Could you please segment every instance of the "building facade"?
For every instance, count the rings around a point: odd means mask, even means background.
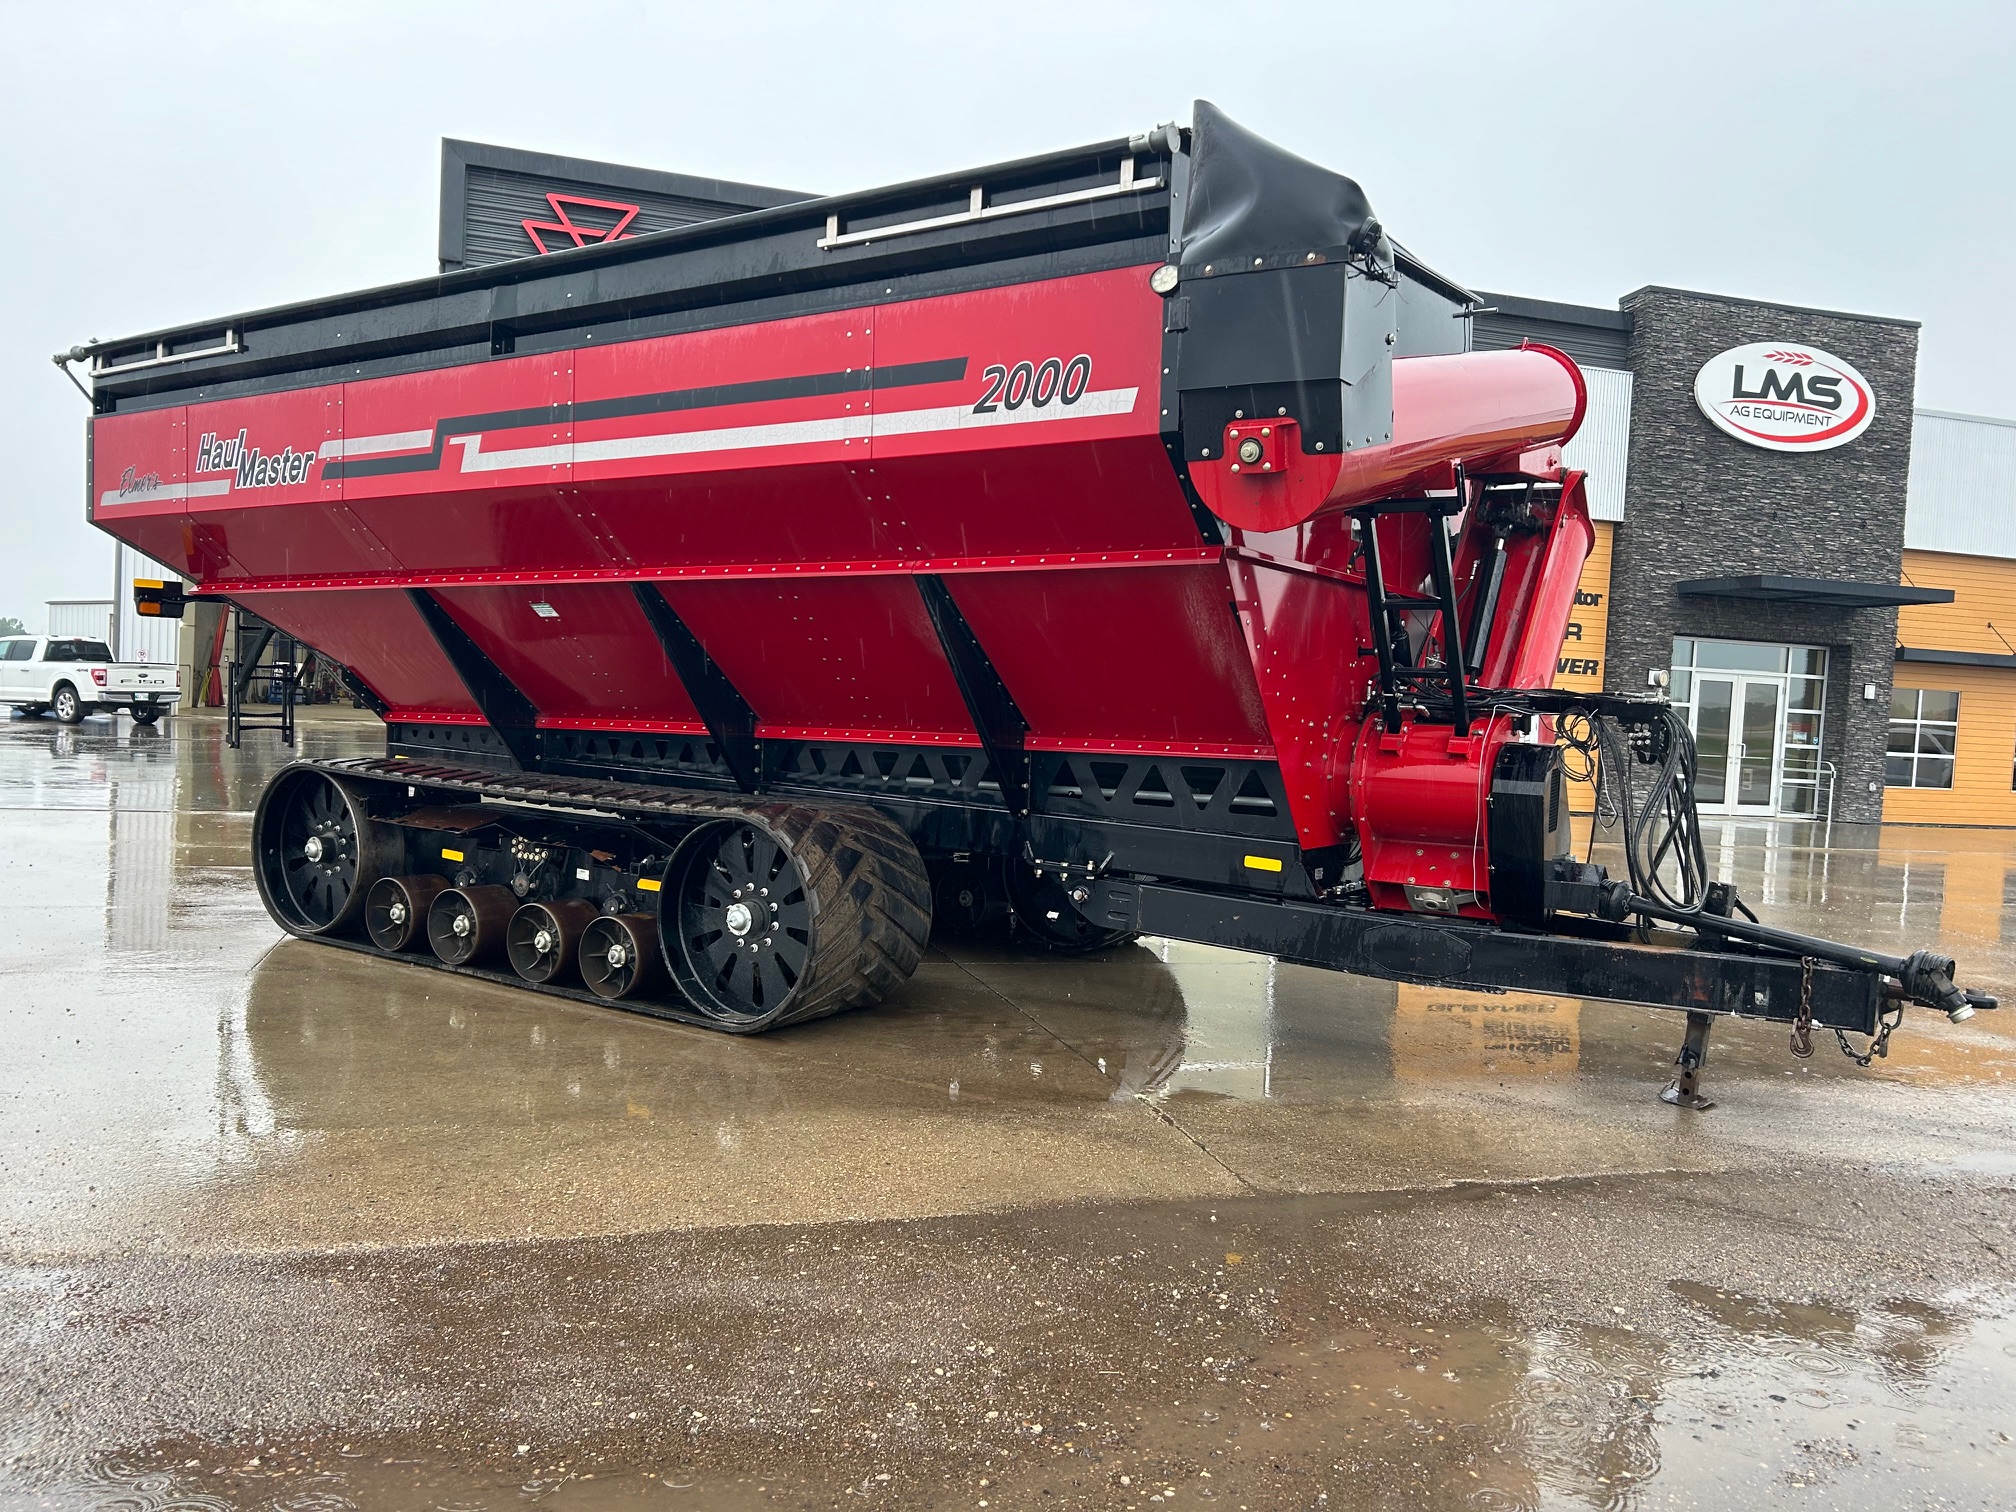
[[[1662,672],[1696,735],[1702,811],[1730,817],[2016,825],[2016,457],[2016,424],[1915,409],[1916,323],[1648,286],[1607,310],[1484,294],[1487,310],[1473,321],[1475,348],[1544,341],[1573,354],[1590,376],[1590,418],[1567,458],[1590,473],[1599,542],[1582,574],[1578,617],[1558,662],[1558,686],[1642,692]],[[1773,393],[1754,356],[1839,361],[1866,382],[1873,408],[1850,439],[1818,449],[1763,443],[1713,419],[1701,387],[1733,371],[1737,394]],[[1750,352],[1750,368],[1715,363]],[[1797,413],[1815,407],[1781,400],[1772,407]]]

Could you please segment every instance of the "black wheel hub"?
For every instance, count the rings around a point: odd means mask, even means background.
[[[734,1019],[764,1018],[783,1009],[804,977],[811,957],[813,911],[799,864],[775,838],[748,824],[733,824],[703,832],[676,864],[662,912],[675,917],[667,952],[682,987],[705,1011]]]

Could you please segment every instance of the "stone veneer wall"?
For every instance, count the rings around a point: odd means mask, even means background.
[[[1675,635],[1825,645],[1830,657],[1822,756],[1840,770],[1835,816],[1846,822],[1879,821],[1897,612],[1892,608],[1849,610],[1677,595],[1672,585],[1688,579],[1767,574],[1896,584],[1901,567],[1918,334],[1917,323],[1813,312],[1652,286],[1619,302],[1634,317],[1629,356],[1634,378],[1626,511],[1613,546],[1607,688],[1642,692],[1650,670],[1668,666]],[[1700,365],[1723,350],[1757,340],[1816,345],[1854,364],[1876,391],[1877,417],[1861,438],[1811,456],[1750,447],[1715,428],[1694,402],[1692,385]],[[1865,702],[1860,690],[1873,682],[1878,697]]]

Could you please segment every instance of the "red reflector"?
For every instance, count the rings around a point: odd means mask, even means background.
[[[91,673],[94,683],[101,687],[107,684],[107,674],[105,670],[100,668],[92,668]]]

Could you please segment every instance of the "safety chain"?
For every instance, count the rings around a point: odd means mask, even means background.
[[[1842,1053],[1861,1067],[1868,1067],[1874,1058],[1887,1057],[1887,1042],[1891,1034],[1902,1023],[1903,1009],[1901,1005],[1888,1011],[1881,1017],[1879,1032],[1871,1039],[1867,1051],[1859,1053],[1852,1048],[1845,1031],[1837,1027],[1834,1031]]]
[[[1807,1059],[1813,1055],[1811,1005],[1813,972],[1815,963],[1813,957],[1801,957],[1802,976],[1799,1007],[1790,1038],[1790,1051],[1796,1058]]]

